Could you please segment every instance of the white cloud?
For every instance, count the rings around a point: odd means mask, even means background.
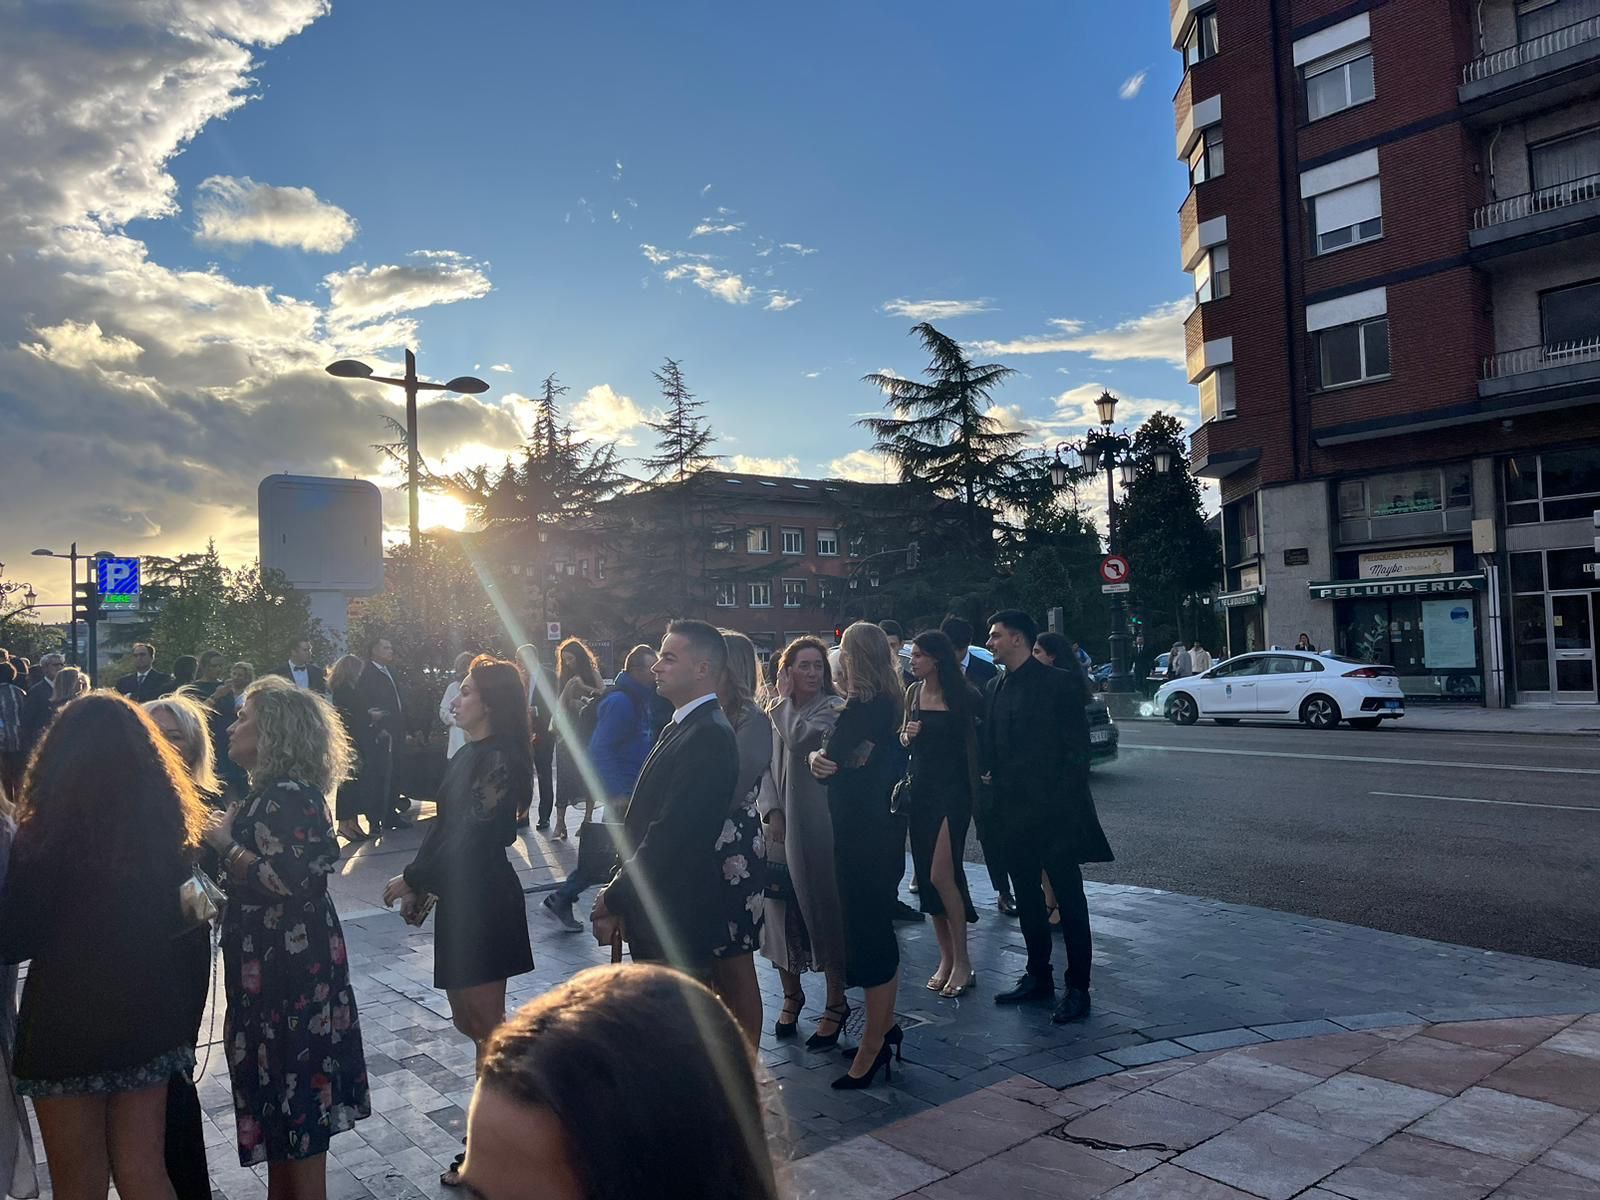
[[[339,206],[320,200],[310,188],[267,185],[247,177],[211,176],[199,184],[195,206],[197,221],[196,240],[206,244],[239,245],[257,242],[277,247],[294,247],[310,252],[331,253],[342,249],[356,236],[358,224]]]
[[[621,160],[615,160],[614,171],[611,177],[614,182],[620,182],[623,176],[624,168]]]
[[[897,482],[899,477],[896,469],[887,457],[875,451],[863,449],[858,449],[830,461],[824,468],[824,477],[876,483]]]
[[[992,303],[989,299],[966,300],[914,300],[899,298],[884,303],[880,310],[887,314],[920,321],[947,320],[970,315],[992,311]]]
[[[662,272],[662,278],[669,282],[687,279],[703,290],[730,304],[746,304],[752,296],[752,290],[738,274],[713,267],[703,262],[681,262]]]
[[[794,242],[781,243],[781,248],[789,251],[801,257],[809,256],[818,253],[816,248],[808,247],[802,244]]]
[[[490,370],[501,373],[514,373],[514,368],[508,363],[497,363],[491,365]]]
[[[983,355],[1008,356],[1053,353],[1083,353],[1099,361],[1109,362],[1143,360],[1164,361],[1181,366],[1185,360],[1184,321],[1192,310],[1194,302],[1191,295],[1162,305],[1139,317],[1124,321],[1107,329],[1089,329],[1085,322],[1075,319],[1054,319],[1049,322],[1056,330],[1053,334],[1034,335],[1008,341],[979,341],[972,343],[972,348]]]
[[[707,196],[712,191],[713,187],[712,183],[708,183],[702,187],[700,194],[703,196]]]
[[[42,328],[36,331],[42,342],[26,344],[22,348],[37,356],[68,368],[80,368],[91,365],[113,365],[134,361],[144,352],[137,342],[119,335],[105,335],[97,321],[80,322],[69,319],[55,326]]]
[[[802,372],[804,378],[811,379],[818,378],[822,373],[822,369],[817,370]]]
[[[744,228],[744,222],[723,222],[719,223],[713,218],[707,218],[695,226],[690,235],[692,237],[736,233]]]
[[[781,476],[796,476],[801,472],[798,456],[768,457],[737,454],[726,459],[730,471],[747,474]]]
[[[570,408],[569,416],[575,429],[580,436],[631,447],[637,443],[636,434],[649,417],[629,396],[617,393],[609,384],[600,384],[587,389],[581,399]]]
[[[800,303],[800,298],[790,296],[780,291],[774,291],[769,294],[769,299],[764,308],[775,311],[782,311]]]
[[[1148,75],[1148,70],[1142,70],[1127,78],[1121,85],[1118,92],[1120,98],[1125,101],[1134,99],[1139,95],[1143,88]]]
[[[1052,418],[1038,424],[1041,429],[1077,429],[1100,425],[1095,402],[1108,386],[1101,382],[1088,382],[1062,392],[1054,397]],[[1192,395],[1182,402],[1169,399],[1156,399],[1125,396],[1115,388],[1109,388],[1119,398],[1115,413],[1116,425],[1132,428],[1158,412],[1172,413],[1187,423],[1196,415],[1196,397]]]
[[[328,275],[325,280],[331,299],[331,320],[347,323],[362,322],[388,314],[483,297],[491,287],[483,265],[449,251],[415,251],[411,257],[421,261],[405,265],[358,266]]]

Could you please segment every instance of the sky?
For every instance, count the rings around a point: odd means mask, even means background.
[[[1180,368],[1190,281],[1180,270],[1176,215],[1187,181],[1174,155],[1171,98],[1181,75],[1162,4],[1087,0],[857,0],[786,6],[688,0],[583,4],[454,0],[12,0],[0,5],[9,68],[0,78],[0,418],[10,453],[0,480],[0,563],[53,601],[65,593],[65,565],[27,559],[33,547],[166,555],[216,542],[232,562],[254,558],[256,484],[270,472],[374,478],[383,485],[390,533],[404,532],[405,498],[373,449],[400,408],[393,389],[326,376],[325,363],[351,356],[393,372],[409,345],[429,379],[475,373],[492,386],[478,398],[434,394],[420,414],[422,456],[438,471],[500,461],[520,441],[542,378],[556,372],[578,431],[636,457],[648,451],[661,360],[679,359],[731,470],[884,479],[884,466],[856,421],[883,404],[865,373],[918,374],[926,360],[908,330],[923,319],[1019,373],[996,393],[997,415],[1042,445],[1083,432],[1102,387],[1122,396],[1119,423],[1170,410],[1192,425],[1197,401]],[[424,524],[461,525],[459,505],[425,495]]]

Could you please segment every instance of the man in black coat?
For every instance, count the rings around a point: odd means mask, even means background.
[[[635,960],[665,963],[702,978],[708,976],[713,948],[726,937],[724,889],[715,845],[737,787],[738,749],[734,733],[717,701],[716,689],[726,664],[726,649],[717,628],[695,620],[670,624],[653,671],[658,693],[674,706],[674,715],[655,743],[634,787],[618,838],[622,865],[611,883],[597,896],[590,920],[598,943],[607,946],[620,928]]]
[[[955,615],[948,615],[941,624],[940,629],[950,640],[967,679],[978,691],[983,691],[989,682],[997,676],[998,671],[994,664],[970,653],[973,631],[971,623]]]
[[[52,698],[55,678],[65,665],[65,657],[60,651],[51,651],[42,656],[38,663],[44,678],[27,690],[22,709],[22,752],[26,755],[37,742],[50,722],[51,711],[50,704]]]
[[[312,661],[311,642],[307,637],[296,638],[290,647],[287,662],[274,668],[269,673],[289,679],[299,687],[323,695],[328,695],[325,670],[322,666]]]
[[[988,814],[990,805],[984,802],[975,806],[974,819],[983,850],[985,867],[997,896],[997,909],[1003,915],[1012,916],[1018,912],[1008,877],[1008,865],[1005,860],[1003,847],[990,825]],[[970,622],[953,614],[946,616],[939,629],[949,638],[967,680],[978,692],[984,692],[998,675],[996,666],[970,653],[973,631]]]
[[[137,703],[143,703],[158,699],[173,690],[173,681],[171,676],[153,669],[155,650],[152,645],[145,643],[133,643],[132,650],[134,671],[118,679],[115,685],[116,691]]]
[[[395,656],[392,642],[386,637],[374,637],[364,647],[367,664],[357,682],[357,691],[364,705],[369,723],[359,743],[372,752],[373,815],[383,828],[402,829],[410,825],[403,818],[410,805],[400,803],[396,768],[398,756],[404,744],[405,729],[403,704],[391,667]]]
[[[1067,955],[1066,990],[1052,1017],[1057,1024],[1080,1020],[1088,1015],[1092,941],[1080,863],[1113,861],[1113,855],[1099,823],[1089,787],[1089,738],[1084,687],[1076,671],[1050,668],[1031,655],[1038,628],[1026,611],[1008,609],[992,616],[988,646],[1007,671],[989,690],[983,733],[985,762],[993,785],[991,825],[1005,849],[1028,955],[1028,969],[1015,988],[994,997],[998,1005],[1048,998],[1054,993],[1049,922],[1040,880],[1041,871],[1048,873],[1060,907],[1061,927]]]

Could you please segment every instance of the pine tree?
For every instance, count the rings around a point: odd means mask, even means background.
[[[656,454],[643,460],[642,464],[649,473],[652,482],[684,482],[692,476],[716,465],[716,457],[708,453],[715,440],[708,422],[699,415],[704,402],[697,399],[688,389],[681,370],[681,361],[667,358],[661,370],[652,374],[661,388],[664,406],[661,418],[647,423],[658,436]]]

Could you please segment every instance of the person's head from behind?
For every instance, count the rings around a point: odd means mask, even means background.
[[[898,660],[905,638],[903,627],[897,622],[893,620],[879,621],[879,628],[883,630],[888,640],[892,655]]]
[[[166,740],[178,751],[202,797],[220,795],[223,789],[215,771],[215,755],[209,731],[207,710],[196,700],[179,692],[146,703],[142,707]]]
[[[0,661],[0,687],[17,683],[17,672],[10,660]]]
[[[395,656],[393,644],[387,636],[375,636],[368,639],[365,649],[367,659],[382,666],[386,666],[392,662]]]
[[[280,781],[293,781],[308,784],[326,794],[348,775],[353,753],[342,722],[329,702],[316,693],[298,688],[290,681],[274,675],[253,682],[244,693],[235,722],[229,727],[229,758],[249,773],[253,784],[259,786]]]
[[[653,688],[654,683],[653,669],[657,655],[655,648],[645,644],[640,644],[630,648],[623,661],[623,673],[631,677],[637,683],[647,688]]]
[[[652,965],[592,967],[526,1005],[499,1027],[487,1044],[470,1112],[463,1180],[469,1192],[485,1200],[599,1200],[693,1195],[700,1200],[775,1200],[778,1195],[755,1072],[745,1040],[727,1009],[702,985],[677,972]]]
[[[311,661],[311,643],[309,638],[303,636],[295,639],[290,645],[288,652],[288,662],[295,667],[306,667]]]
[[[530,739],[529,715],[523,678],[515,663],[481,655],[473,659],[455,702],[455,723],[474,741],[493,735],[502,738],[510,752],[519,754],[525,751]]]
[[[564,687],[572,678],[577,678],[590,687],[598,687],[601,683],[598,661],[589,646],[577,637],[569,637],[558,646],[557,659],[558,668],[557,675],[558,687]]]
[[[86,693],[89,689],[88,677],[76,667],[64,667],[56,675],[53,682],[52,704],[64,704]]]
[[[131,648],[131,653],[134,670],[137,673],[142,674],[152,669],[155,656],[155,648],[149,643],[134,643]]]
[[[214,649],[203,651],[199,657],[198,678],[203,681],[221,681],[226,659],[222,652]]]
[[[753,641],[745,634],[731,630],[721,630],[728,659],[718,689],[719,702],[730,721],[739,719],[747,706],[756,701],[761,691],[758,659]]]
[[[792,687],[792,696],[796,703],[807,703],[820,694],[834,695],[835,689],[829,657],[829,650],[818,637],[804,636],[791,641],[778,658],[778,676],[780,681],[786,675]]]
[[[716,627],[702,621],[680,620],[669,625],[653,670],[657,692],[677,708],[706,694],[715,693],[726,665],[727,654],[722,635]]]
[[[987,646],[997,662],[1013,671],[1028,660],[1038,636],[1037,623],[1024,609],[1006,609],[995,613],[989,619],[989,632]]]
[[[327,681],[330,690],[340,690],[348,686],[354,686],[358,681],[366,664],[358,654],[348,653],[339,657],[334,663],[329,673]]]
[[[455,657],[452,668],[454,678],[458,681],[464,680],[474,660],[478,655],[472,651],[463,651]]]
[[[1071,643],[1061,634],[1051,631],[1038,633],[1033,646],[1033,656],[1048,666],[1057,667],[1066,667],[1075,662],[1076,643]]]
[[[969,621],[950,613],[941,623],[940,629],[950,641],[955,649],[958,658],[964,658],[972,642],[974,629]]]
[[[182,655],[174,660],[172,672],[174,686],[180,687],[191,683],[197,678],[198,658],[193,655]]]
[[[182,757],[139,706],[117,694],[98,691],[68,704],[51,724],[27,768],[18,813],[18,852],[54,862],[70,871],[74,864],[88,864],[93,874],[146,878],[154,886],[173,887],[189,852],[200,844],[206,812]]]
[[[51,651],[42,656],[39,663],[44,679],[53,681],[55,677],[65,666],[65,657],[60,651]]]
[[[845,628],[840,645],[840,657],[844,677],[842,684],[848,696],[865,701],[886,693],[898,701],[902,695],[899,674],[890,654],[886,636],[879,626],[861,620]]]

